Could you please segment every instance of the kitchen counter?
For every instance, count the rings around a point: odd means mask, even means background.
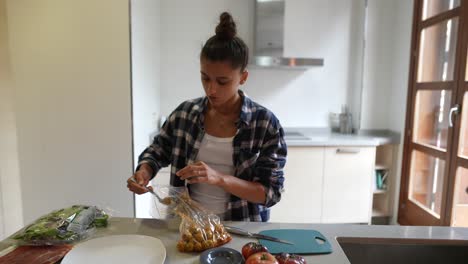
[[[285,135],[285,139],[288,146],[376,146],[388,144],[400,144],[400,134],[389,130],[362,130],[355,134],[348,134],[332,133],[330,129],[322,128],[292,128],[284,127]]]
[[[428,239],[432,241],[443,240],[450,240],[464,244],[468,244],[468,228],[432,227],[379,226],[355,225],[325,224],[291,224],[242,222],[230,222],[229,225],[240,227],[254,232],[258,232],[262,230],[284,228],[315,229],[323,234],[331,242],[333,253],[325,255],[313,255],[305,256],[308,264],[339,264],[350,263],[337,241],[335,237],[357,237],[380,238],[393,238]],[[179,253],[176,248],[176,244],[179,238],[178,227],[177,222],[159,220],[155,219],[143,219],[119,218],[115,217],[110,219],[109,228],[101,229],[97,232],[97,236],[113,235],[120,234],[137,234],[151,236],[161,239],[165,246],[167,251],[167,257],[165,263],[199,263],[198,259],[199,254]],[[224,246],[240,250],[245,243],[254,240],[237,236],[233,236],[233,240]],[[8,243],[4,241],[0,243],[0,251],[8,247]]]

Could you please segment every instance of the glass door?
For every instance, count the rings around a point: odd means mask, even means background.
[[[410,91],[408,99],[408,106],[403,170],[400,197],[399,220],[400,224],[415,225],[440,225],[444,224],[447,207],[447,201],[446,196],[449,191],[450,181],[450,164],[453,147],[454,131],[450,114],[454,112],[452,108],[457,102],[457,81],[459,76],[458,65],[460,64],[461,14],[460,0],[420,0],[415,2],[415,19],[413,27],[412,53],[410,78]]]
[[[452,110],[453,115],[455,132],[454,139],[454,145],[457,146],[453,151],[453,157],[451,163],[452,168],[451,173],[454,179],[453,188],[450,190],[452,194],[449,198],[449,204],[451,205],[447,211],[448,219],[445,223],[453,226],[464,227],[468,227],[468,64],[468,54],[462,57],[466,60],[461,62],[460,71],[462,75],[459,82],[459,87],[457,97],[457,104]],[[463,45],[465,52],[468,50],[468,34],[463,35]],[[463,9],[464,16],[468,18],[468,7]],[[468,27],[465,23],[465,31],[468,31]]]

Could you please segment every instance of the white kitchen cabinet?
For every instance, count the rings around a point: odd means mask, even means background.
[[[279,203],[272,207],[271,211],[270,222],[318,223],[321,221],[322,201],[322,191],[323,171],[324,151],[324,147],[289,147],[288,152],[286,165],[284,169],[285,185],[285,190]]]
[[[372,188],[375,157],[376,150],[375,147],[325,147],[324,158],[323,192],[322,213],[322,223],[369,223],[371,218],[372,198]]]

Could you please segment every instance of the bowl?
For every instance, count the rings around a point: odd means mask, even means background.
[[[219,248],[215,248],[204,251],[200,256],[200,263],[203,264],[240,264],[244,263],[244,260],[242,254],[238,251],[231,248],[223,247],[217,247]]]

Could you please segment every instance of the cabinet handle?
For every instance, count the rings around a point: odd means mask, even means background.
[[[360,149],[354,148],[338,148],[336,151],[337,154],[356,154],[360,152]]]

